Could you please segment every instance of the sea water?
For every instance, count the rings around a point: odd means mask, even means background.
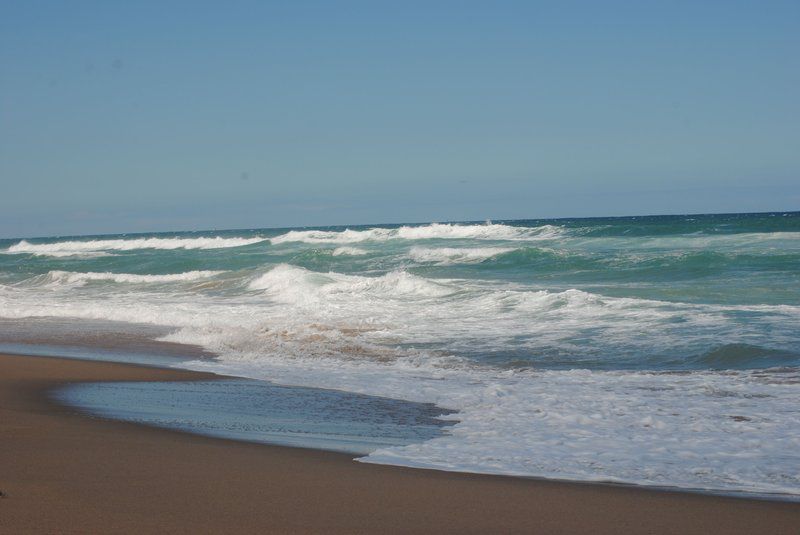
[[[483,222],[195,232],[0,240],[0,317],[10,320],[56,317],[90,333],[92,322],[120,322],[139,330],[143,324],[158,327],[161,341],[196,344],[218,357],[190,359],[181,366],[294,385],[429,404],[454,412],[440,417],[454,424],[447,431],[409,443],[378,446],[363,461],[443,469],[765,494],[800,495],[800,213],[773,213]]]
[[[120,382],[73,384],[62,387],[52,394],[63,403],[78,406],[96,415],[218,437],[289,446],[313,448],[364,455],[381,448],[406,445],[442,436],[443,421],[437,419],[443,411],[431,404],[408,402],[323,389],[277,386],[264,381],[240,379],[180,382]]]

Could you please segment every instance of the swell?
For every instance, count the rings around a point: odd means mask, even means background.
[[[676,277],[700,277],[722,273],[733,270],[759,272],[797,272],[800,265],[800,253],[776,251],[769,254],[731,253],[712,251],[640,251],[630,250],[613,253],[538,247],[522,247],[520,248],[491,251],[485,250],[486,254],[476,251],[473,256],[466,252],[463,257],[470,261],[464,263],[479,263],[481,268],[495,270],[531,268],[539,272],[555,272],[567,274],[571,271],[590,271],[601,278],[606,274],[630,279]],[[445,251],[440,254],[452,264],[460,263],[458,254],[446,255]],[[429,259],[418,254],[416,259],[422,261],[434,259],[437,253],[432,253]]]
[[[719,346],[688,359],[689,363],[695,364],[699,369],[715,369],[719,370],[732,369],[758,369],[789,366],[800,366],[800,353],[791,351],[767,348],[744,343],[734,343]]]
[[[706,214],[650,216],[637,216],[606,218],[561,219],[556,221],[540,220],[529,221],[524,223],[536,225],[547,223],[562,225],[576,234],[588,237],[651,237],[677,235],[713,235],[720,236],[751,233],[773,233],[800,232],[800,212],[773,212],[756,214]]]

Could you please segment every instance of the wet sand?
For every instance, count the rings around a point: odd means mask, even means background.
[[[356,463],[346,454],[237,442],[91,417],[50,401],[47,391],[66,382],[210,379],[210,374],[95,361],[0,355],[0,492],[0,533],[419,533],[772,533],[797,533],[800,528],[800,504],[752,500],[594,484],[571,483],[453,473]]]

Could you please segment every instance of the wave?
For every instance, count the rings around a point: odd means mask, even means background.
[[[712,251],[644,252],[621,251],[615,254],[604,256],[587,252],[547,247],[524,247],[432,248],[415,246],[408,251],[408,258],[419,263],[431,263],[442,266],[460,264],[479,264],[488,269],[505,269],[533,268],[539,273],[566,273],[570,271],[593,271],[599,276],[615,275],[621,269],[628,270],[628,277],[632,271],[646,276],[673,277],[685,274],[694,275],[719,272],[729,267],[752,266],[762,270],[788,268],[796,264],[800,256],[796,254],[780,255],[737,255]]]
[[[580,246],[588,245],[612,251],[635,249],[645,251],[671,250],[676,251],[698,251],[709,250],[742,253],[764,253],[769,254],[777,250],[796,250],[800,245],[800,232],[739,233],[735,234],[704,233],[700,232],[685,234],[659,235],[652,236],[626,235],[596,236],[588,235],[577,229],[572,229],[574,239],[571,245]]]
[[[127,251],[141,249],[159,249],[163,250],[182,249],[216,249],[238,247],[263,242],[266,238],[257,237],[253,238],[226,238],[218,236],[214,237],[186,238],[149,238],[127,239],[71,241],[44,243],[33,243],[23,240],[16,244],[11,246],[3,252],[13,254],[29,254],[49,256],[66,256],[107,251]]]
[[[539,366],[546,367],[588,366],[595,369],[622,368],[688,369],[717,367],[690,362],[691,356],[709,349],[710,342],[737,344],[749,343],[790,349],[800,328],[800,307],[792,305],[766,305],[752,306],[692,304],[627,297],[611,297],[578,289],[548,290],[522,284],[472,279],[429,278],[398,269],[379,276],[353,275],[334,272],[317,272],[285,263],[266,271],[242,271],[191,286],[189,294],[177,294],[172,286],[135,288],[118,284],[171,283],[212,277],[220,272],[207,271],[160,275],[56,271],[14,284],[0,299],[0,315],[11,318],[42,315],[82,317],[181,326],[217,324],[245,330],[248,343],[258,344],[253,322],[264,322],[287,333],[283,343],[292,344],[292,333],[303,331],[310,324],[327,325],[336,330],[338,325],[379,327],[395,344],[420,345],[494,366],[509,367]],[[92,286],[92,292],[70,291],[91,281],[118,282]],[[58,295],[40,291],[40,287],[65,287]],[[267,351],[271,343],[265,342],[261,351]],[[302,355],[303,347],[293,346]]]
[[[387,229],[378,228],[361,231],[346,229],[343,231],[327,231],[319,230],[297,231],[291,231],[276,237],[270,238],[270,242],[275,245],[285,243],[298,242],[315,244],[330,243],[354,243],[366,241],[385,241],[392,238],[394,231],[391,229]]]
[[[514,251],[517,249],[496,247],[488,248],[436,248],[412,247],[407,255],[416,262],[423,263],[435,263],[438,265],[449,265],[463,263],[479,263],[493,257]]]
[[[635,247],[610,253],[599,253],[589,250],[578,250],[566,248],[528,246],[501,250],[494,255],[491,248],[462,249],[413,247],[409,254],[412,260],[422,263],[429,262],[439,265],[480,264],[481,271],[487,274],[495,271],[524,269],[540,274],[558,274],[565,278],[577,273],[583,281],[590,272],[595,277],[595,281],[617,281],[624,278],[634,281],[692,280],[698,277],[722,274],[729,270],[748,270],[756,276],[771,272],[795,270],[800,260],[800,253],[787,252],[780,250],[762,254],[700,250],[637,251]]]
[[[422,226],[405,226],[396,230],[400,238],[412,240],[429,239],[470,239],[493,240],[547,240],[556,239],[564,236],[565,232],[563,228],[552,225],[545,225],[537,227],[518,227],[501,224],[488,223],[480,225],[433,224]]]
[[[343,247],[338,247],[331,252],[332,256],[356,256],[365,255],[368,253],[366,250],[354,247],[341,246]]]
[[[449,224],[433,224],[418,226],[404,226],[397,228],[373,228],[365,230],[346,229],[342,231],[309,230],[305,231],[291,231],[270,239],[272,245],[292,242],[315,243],[355,243],[367,241],[384,241],[396,239],[415,240],[438,239],[467,239],[509,241],[530,240],[551,240],[561,238],[565,232],[561,227],[547,225],[531,228],[489,223],[481,225]]]
[[[750,369],[800,365],[800,354],[788,351],[767,348],[741,343],[720,345],[689,360],[699,367],[715,369]]]
[[[454,293],[454,289],[444,284],[402,271],[393,271],[382,276],[374,277],[341,274],[332,272],[320,273],[287,264],[281,264],[251,281],[247,288],[251,290],[260,290],[278,300],[297,303],[312,302],[337,296],[343,296],[351,302],[359,299],[379,296],[385,298],[404,298],[417,297],[422,298],[443,297]]]
[[[58,258],[73,258],[88,259],[105,257],[116,256],[115,254],[105,251],[51,251],[47,252],[27,253],[36,256],[44,256]],[[0,254],[19,254],[22,252],[20,251],[3,250],[5,251],[0,251]]]
[[[51,285],[67,284],[72,285],[82,285],[91,281],[103,281],[119,283],[128,283],[132,284],[149,283],[188,282],[205,279],[219,275],[225,271],[192,271],[180,273],[156,275],[102,272],[74,272],[54,270],[44,275],[38,276],[23,282]]]

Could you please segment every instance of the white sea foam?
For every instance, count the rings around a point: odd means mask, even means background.
[[[365,250],[360,248],[354,247],[342,246],[337,248],[332,251],[332,256],[359,256],[364,255],[369,253]]]
[[[675,303],[639,299],[606,297],[579,290],[551,291],[477,281],[426,278],[403,271],[393,271],[379,277],[316,272],[283,263],[266,272],[231,274],[223,296],[205,285],[193,286],[189,296],[168,285],[163,288],[144,287],[140,291],[121,286],[118,291],[108,285],[81,286],[79,292],[63,282],[72,278],[80,285],[91,277],[112,277],[121,275],[57,275],[60,284],[49,285],[47,294],[40,293],[36,284],[16,285],[13,294],[0,295],[0,314],[6,317],[46,316],[70,316],[211,329],[221,351],[234,350],[241,341],[227,334],[245,330],[244,339],[269,347],[273,338],[258,339],[264,326],[286,334],[281,354],[305,355],[307,347],[289,342],[295,335],[336,338],[339,332],[359,332],[357,339],[347,338],[349,344],[376,346],[400,344],[410,347],[422,344],[447,353],[464,355],[521,354],[538,356],[546,364],[564,354],[574,365],[581,366],[581,359],[630,359],[649,354],[695,354],[707,347],[708,340],[723,340],[727,343],[752,343],[768,328],[770,345],[790,347],[800,327],[800,307],[789,305],[728,306]],[[208,272],[188,277],[212,275]]]
[[[128,251],[140,249],[160,249],[164,250],[177,249],[215,249],[237,247],[263,242],[266,238],[234,238],[217,237],[179,238],[145,238],[100,240],[68,241],[45,243],[31,243],[25,240],[11,246],[3,252],[8,253],[22,253],[51,256],[64,256],[77,255],[107,251]]]
[[[115,256],[114,254],[106,251],[51,251],[47,252],[42,252],[28,253],[37,256],[41,256],[65,258],[72,258],[87,259],[104,257]],[[5,250],[0,252],[0,254],[20,254],[16,251]]]
[[[84,284],[91,281],[106,281],[120,283],[161,283],[194,281],[209,278],[223,273],[223,271],[192,271],[180,273],[156,275],[102,272],[71,272],[54,270],[39,278],[47,283],[56,284]]]
[[[440,248],[412,247],[409,251],[409,257],[416,262],[423,263],[434,263],[438,265],[447,265],[469,263],[478,263],[498,255],[507,253],[516,250],[513,248],[497,247],[477,248]]]
[[[316,243],[354,243],[368,241],[385,241],[395,239],[415,240],[438,239],[514,240],[550,240],[562,237],[565,232],[562,228],[550,225],[531,228],[488,223],[481,225],[443,224],[435,223],[421,226],[404,226],[397,228],[375,228],[364,230],[324,231],[320,230],[292,231],[270,239],[271,243],[278,244],[293,242]]]
[[[324,359],[288,361],[262,355],[229,354],[219,363],[195,361],[192,368],[266,379],[286,384],[329,388],[436,404],[459,411],[445,418],[459,421],[445,436],[419,444],[378,450],[360,461],[460,471],[546,477],[562,479],[617,482],[713,490],[800,495],[800,476],[795,469],[800,461],[800,417],[794,407],[800,402],[800,377],[767,372],[663,374],[577,370],[536,372],[518,370],[503,372],[476,369],[440,367],[421,357],[383,363]]]

